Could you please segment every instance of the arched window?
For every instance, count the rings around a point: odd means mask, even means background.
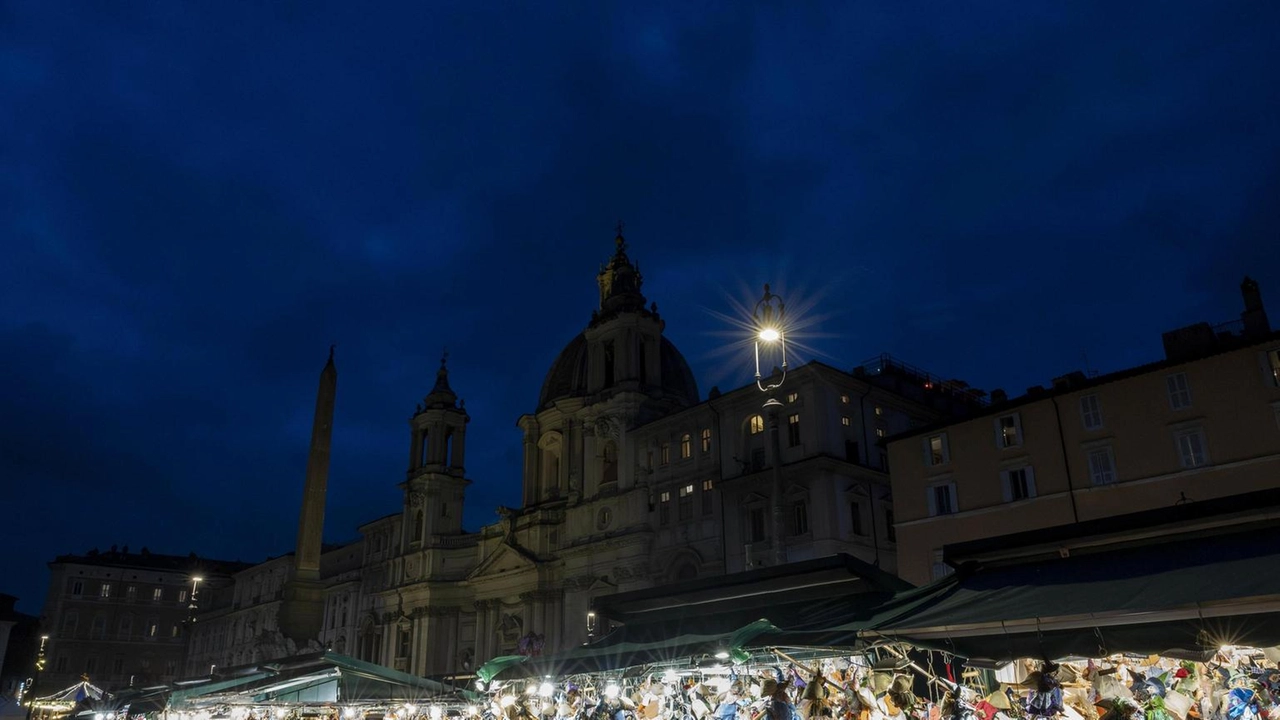
[[[706,453],[710,451],[711,447],[711,432],[710,428],[705,428],[700,431],[701,448],[702,452]]]
[[[682,459],[687,459],[691,457],[691,434],[686,433],[681,436],[680,445],[680,455]]]
[[[764,429],[764,418],[758,414],[750,417],[750,432],[752,435],[761,433]]]

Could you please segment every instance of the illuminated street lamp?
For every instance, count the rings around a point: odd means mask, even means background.
[[[769,435],[772,471],[771,512],[773,563],[780,566],[786,562],[786,553],[783,544],[784,517],[782,501],[782,491],[781,450],[779,434],[779,411],[783,404],[772,395],[785,382],[787,369],[785,326],[785,305],[781,297],[772,293],[769,285],[765,283],[763,296],[757,303],[753,311],[756,382],[759,389],[768,395],[763,407],[768,411]],[[775,347],[781,359],[780,376],[771,371],[768,382],[763,382],[760,360],[762,343],[768,347]]]
[[[756,305],[753,312],[754,328],[756,332],[754,340],[756,377],[757,385],[762,392],[770,393],[780,387],[785,381],[787,369],[786,340],[784,333],[785,305],[781,297],[771,292],[769,284],[765,284],[763,297]],[[774,384],[772,371],[769,384],[763,382],[760,359],[762,342],[765,346],[776,347],[781,357],[781,376]],[[777,400],[770,396],[764,406],[782,405]]]

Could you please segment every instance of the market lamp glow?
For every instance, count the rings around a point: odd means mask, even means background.
[[[546,698],[551,697],[554,691],[554,686],[549,682],[543,682],[539,688],[538,693],[541,697]]]
[[[767,343],[772,343],[776,342],[781,338],[781,334],[777,329],[769,327],[761,330],[758,334],[759,339]]]
[[[752,312],[753,324],[756,329],[754,341],[754,349],[756,372],[755,377],[757,385],[762,392],[768,393],[780,387],[785,380],[788,367],[786,351],[786,342],[783,330],[785,323],[785,304],[781,297],[771,292],[770,286],[766,283],[763,295]],[[768,346],[771,353],[775,353],[780,361],[781,378],[775,378],[772,372],[769,383],[762,382],[764,378],[761,368],[761,344]]]
[[[618,685],[613,683],[611,683],[605,687],[604,693],[607,698],[611,700],[616,699],[620,693],[620,689]]]
[[[719,649],[714,655],[715,658],[721,660],[725,660],[730,658],[730,653],[724,649]]]

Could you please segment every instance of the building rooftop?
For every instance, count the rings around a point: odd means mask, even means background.
[[[117,549],[114,545],[110,551],[100,551],[96,548],[81,555],[62,555],[55,558],[49,565],[66,564],[94,565],[108,567],[126,567],[162,571],[229,575],[251,567],[251,563],[203,558],[194,553],[186,555],[172,555],[153,553],[144,547],[138,552],[130,552],[127,546]]]

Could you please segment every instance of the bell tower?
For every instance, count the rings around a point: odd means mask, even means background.
[[[664,324],[658,315],[656,304],[646,308],[646,299],[642,292],[643,277],[637,264],[633,263],[627,253],[627,244],[619,225],[614,254],[601,268],[597,278],[600,294],[600,303],[585,334],[588,344],[587,387],[591,393],[616,389],[643,391],[646,386],[662,386],[661,346]]]
[[[465,488],[471,483],[465,476],[465,434],[469,416],[448,383],[447,352],[444,352],[433,388],[410,420],[411,439],[409,467],[406,480],[402,485],[405,492],[405,546],[410,548],[430,545],[433,537],[461,534]]]

